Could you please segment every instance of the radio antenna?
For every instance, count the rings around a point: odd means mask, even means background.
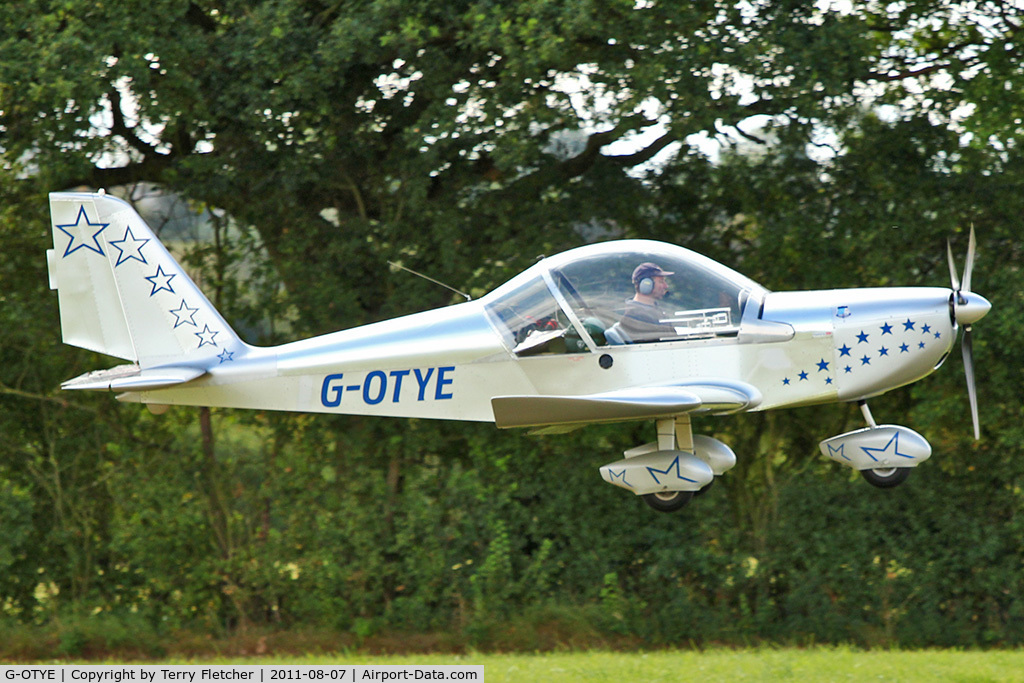
[[[410,273],[426,280],[432,283],[436,284],[464,297],[467,301],[471,301],[472,299],[470,295],[435,279],[405,266],[399,263],[389,260],[387,262],[390,266]]]

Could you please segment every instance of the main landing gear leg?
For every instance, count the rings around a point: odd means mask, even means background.
[[[909,477],[912,468],[904,468],[890,467],[888,468],[881,468],[860,470],[862,477],[873,486],[884,489],[894,488],[905,482]],[[869,427],[876,429],[877,425],[866,402],[860,400],[859,405],[862,413]]]
[[[680,450],[692,453],[694,449],[691,423],[688,416],[682,416],[675,418],[657,420],[658,440],[658,449],[664,451]],[[641,496],[646,504],[653,509],[663,512],[671,512],[681,509],[696,495],[693,491],[666,491],[648,494]]]

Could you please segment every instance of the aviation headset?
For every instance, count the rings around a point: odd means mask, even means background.
[[[633,281],[638,293],[642,295],[649,295],[653,293],[655,289],[655,277],[672,275],[673,273],[665,270],[653,263],[647,262],[637,266],[633,273]]]

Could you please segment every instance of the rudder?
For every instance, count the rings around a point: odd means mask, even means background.
[[[168,365],[204,367],[236,359],[246,347],[129,203],[102,193],[95,194],[77,193],[50,193],[50,206],[54,248],[47,252],[51,288],[58,291],[62,335],[65,343],[136,362],[143,369]]]

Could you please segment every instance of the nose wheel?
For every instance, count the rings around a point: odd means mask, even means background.
[[[907,481],[912,468],[889,467],[885,468],[865,469],[860,471],[862,476],[868,483],[878,488],[887,489],[896,487]],[[866,421],[871,428],[877,428],[877,425],[865,400],[858,403]]]

